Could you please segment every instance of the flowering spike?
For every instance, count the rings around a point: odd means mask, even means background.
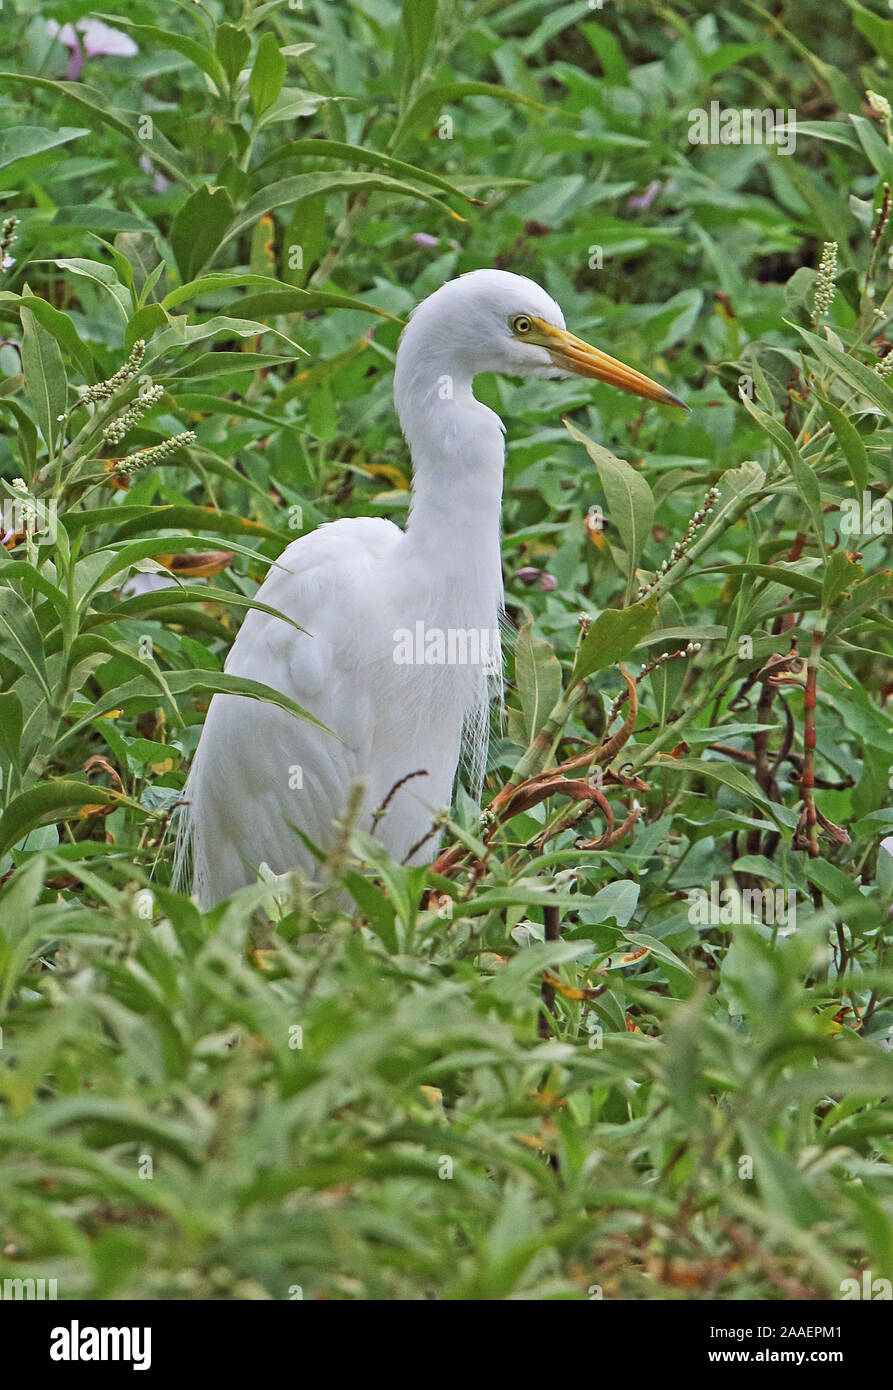
[[[141,418],[149,410],[164,396],[164,388],[160,386],[153,386],[139,394],[129,407],[116,419],[110,422],[103,430],[103,438],[108,444],[117,445]]]
[[[821,260],[817,275],[814,296],[814,305],[811,317],[816,327],[827,314],[833,302],[835,291],[834,281],[837,271],[837,242],[824,242]]]
[[[196,438],[196,432],[189,430],[167,439],[155,446],[140,451],[116,462],[113,471],[114,476],[121,477],[161,463],[180,449],[193,443]]]

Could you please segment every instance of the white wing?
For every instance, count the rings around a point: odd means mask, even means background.
[[[392,647],[382,626],[382,575],[394,572],[393,556],[405,535],[385,519],[338,519],[295,541],[285,551],[259,590],[258,598],[306,629],[306,636],[280,620],[254,610],[246,617],[225,665],[227,672],[261,681],[292,698],[339,735],[337,739],[271,705],[248,698],[218,694],[213,698],[184,795],[187,805],[179,831],[177,860],[181,870],[191,848],[195,890],[202,903],[214,902],[251,879],[262,860],[280,872],[299,863],[310,870],[315,862],[293,831],[295,825],[324,849],[330,842],[332,823],[342,813],[351,786],[367,774],[381,684],[362,669],[371,662],[387,661]]]

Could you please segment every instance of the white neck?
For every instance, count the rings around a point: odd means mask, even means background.
[[[407,334],[399,350],[395,372],[395,405],[413,459],[413,492],[406,532],[408,552],[424,560],[427,569],[468,597],[469,621],[493,621],[502,604],[500,536],[504,451],[503,425],[497,416],[474,398],[471,377],[458,370],[445,351],[441,357],[414,352],[412,337]]]

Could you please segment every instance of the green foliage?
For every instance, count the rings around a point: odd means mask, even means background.
[[[883,368],[893,307],[890,227],[877,215],[893,173],[889,123],[863,92],[892,99],[890,21],[865,5],[703,6],[691,0],[593,9],[538,0],[365,0],[356,6],[133,2],[102,20],[134,43],[130,57],[88,53],[81,72],[52,26],[81,21],[85,5],[6,0],[0,62],[0,200],[17,222],[0,271],[0,488],[6,537],[0,563],[0,1275],[57,1275],[63,1297],[341,1298],[834,1297],[854,1270],[893,1279],[891,864],[890,732],[892,392]],[[276,692],[223,673],[225,654],[266,570],[289,541],[331,517],[406,513],[410,465],[391,408],[391,367],[404,315],[446,278],[493,264],[544,282],[577,332],[679,392],[692,413],[666,412],[587,381],[481,379],[478,393],[509,422],[503,546],[508,611],[519,627],[484,800],[573,759],[602,799],[528,798],[497,819],[460,792],[446,834],[457,859],[434,870],[393,865],[372,838],[347,833],[324,893],[271,876],[206,914],[171,886],[171,822],[211,694],[232,689],[312,717]],[[689,113],[716,100],[727,108],[794,108],[797,146],[689,144]],[[796,922],[736,919],[743,891],[797,903]],[[827,241],[839,248],[826,314],[816,270]],[[629,831],[600,848],[607,805]],[[543,978],[557,998],[541,1038]],[[546,940],[550,908],[561,913],[561,941]],[[719,913],[696,894],[725,893]]]

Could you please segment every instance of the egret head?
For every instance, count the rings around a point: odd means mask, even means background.
[[[434,346],[441,361],[448,357],[470,377],[487,370],[520,376],[559,377],[575,374],[590,377],[656,402],[687,408],[680,399],[657,383],[568,332],[561,309],[548,293],[530,279],[507,272],[487,269],[470,272],[443,285],[414,311],[403,340],[408,351]]]

